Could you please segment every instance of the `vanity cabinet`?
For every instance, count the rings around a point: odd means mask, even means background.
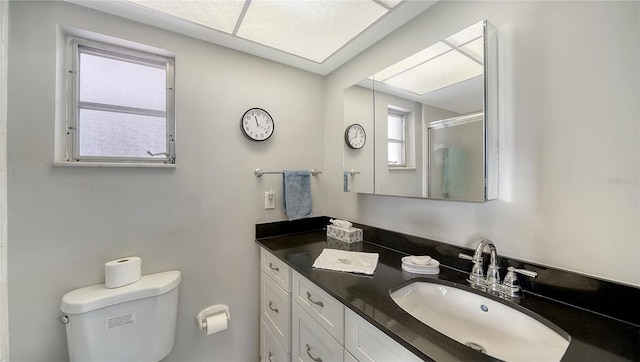
[[[345,314],[345,361],[347,361],[346,355],[350,353],[354,359],[360,362],[379,361],[393,361],[418,362],[422,360],[378,329],[350,309],[346,309]]]
[[[317,286],[296,272],[292,270],[292,299],[320,325],[326,330],[342,345],[344,344],[344,305],[339,301]]]
[[[344,353],[344,305],[326,292],[296,272],[292,270],[292,356],[293,360],[317,362],[324,361],[342,361]]]
[[[260,351],[261,361],[270,362],[286,362],[290,361],[290,354],[286,352],[282,346],[277,340],[269,328],[263,320],[261,320],[260,331]]]
[[[287,292],[290,292],[290,287],[291,269],[286,263],[282,261],[265,249],[261,248],[261,270],[267,275],[283,289]]]
[[[291,308],[290,279],[291,271],[290,267],[261,247],[260,299],[260,360],[264,362],[283,362],[290,361],[291,343]]]
[[[348,350],[345,349],[344,354],[344,362],[358,362],[358,360],[349,353]]]
[[[382,362],[421,361],[418,357],[368,322],[317,285],[304,277],[265,249],[261,248],[261,290],[260,355],[263,362],[297,361],[320,362],[359,362],[378,361]]]
[[[302,308],[299,304],[294,302],[292,306],[292,361],[299,361],[318,362],[339,361],[343,361],[344,347],[314,319],[306,312]]]
[[[269,277],[263,274],[261,278],[261,318],[270,329],[276,339],[281,345],[285,351],[290,352],[290,309],[291,305],[289,293],[280,287]]]

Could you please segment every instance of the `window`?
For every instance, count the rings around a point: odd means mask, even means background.
[[[76,38],[69,38],[70,56],[69,62],[70,66],[68,88],[67,135],[66,157],[67,161],[110,162],[175,163],[174,72],[174,59],[163,56]]]
[[[406,167],[406,141],[405,143],[406,135],[406,113],[388,107],[388,163],[389,167]]]

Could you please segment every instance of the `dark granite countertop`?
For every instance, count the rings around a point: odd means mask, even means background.
[[[378,265],[373,276],[367,276],[316,269],[310,267],[323,249],[337,246],[334,241],[328,242],[325,230],[286,235],[262,238],[258,235],[257,243],[285,262],[296,271],[313,282],[422,359],[440,361],[496,361],[490,357],[461,344],[426,326],[397,306],[389,295],[389,290],[417,276],[401,270],[401,258],[406,254],[365,241],[358,245],[346,244],[365,252],[374,252],[380,255]],[[571,342],[562,361],[640,361],[640,326],[541,296],[527,293],[525,297],[517,301],[519,305],[551,321],[571,336]],[[467,289],[466,274],[443,264],[439,275],[418,277],[433,279]]]

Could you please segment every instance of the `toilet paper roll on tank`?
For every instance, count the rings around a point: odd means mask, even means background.
[[[135,256],[131,256],[110,261],[105,264],[105,288],[119,288],[136,282],[140,280],[142,275],[142,261],[140,257]]]

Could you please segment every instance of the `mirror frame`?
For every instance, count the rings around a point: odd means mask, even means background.
[[[483,124],[482,128],[483,148],[483,170],[484,194],[481,199],[429,198],[429,163],[430,155],[422,150],[425,160],[423,164],[425,168],[420,177],[428,179],[421,181],[425,185],[422,196],[380,192],[375,170],[377,164],[375,146],[368,149],[373,153],[373,165],[363,166],[364,169],[374,167],[372,187],[366,187],[366,190],[361,190],[357,187],[351,190],[350,181],[355,181],[355,176],[367,176],[354,173],[353,169],[345,170],[344,183],[344,191],[380,195],[457,201],[482,202],[498,199],[498,167],[499,163],[498,140],[499,127],[498,114],[498,56],[497,29],[487,20],[482,20],[484,53],[483,76]],[[426,123],[423,119],[421,127],[423,132],[422,148],[426,150],[430,148],[428,137],[429,133],[428,129],[434,123],[448,121],[445,120]],[[373,109],[376,109],[376,88],[372,75],[371,79],[373,98]],[[376,131],[377,126],[374,119],[371,138],[374,142],[377,138]],[[346,156],[349,151],[345,149],[343,153],[343,161],[348,169],[347,159],[354,159]],[[356,184],[360,184],[364,181],[370,185],[370,180],[360,180]],[[344,123],[345,128],[350,121],[345,118]],[[364,83],[360,82],[355,85]]]

